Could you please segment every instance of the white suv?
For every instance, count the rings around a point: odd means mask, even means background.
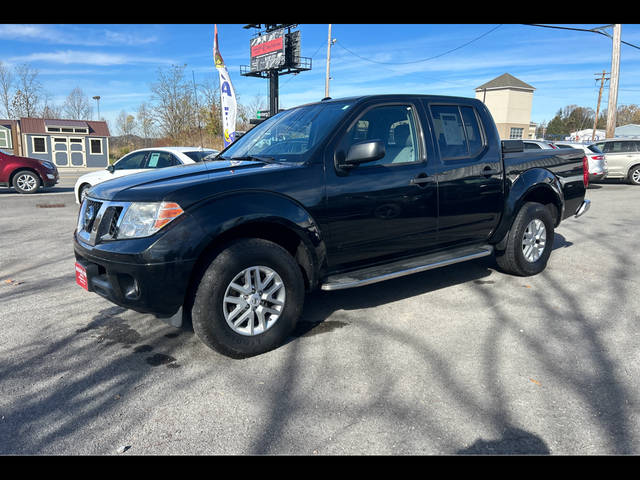
[[[630,183],[636,185],[640,185],[640,139],[630,139],[613,138],[594,143],[604,153],[608,168],[608,172],[605,178],[616,178],[625,179]]]

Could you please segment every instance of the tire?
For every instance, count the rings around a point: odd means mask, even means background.
[[[196,288],[191,315],[194,332],[210,348],[224,355],[234,358],[244,358],[264,353],[281,345],[291,333],[302,311],[305,292],[303,276],[297,262],[285,249],[272,242],[260,239],[241,239],[232,243],[214,258],[204,272]],[[255,287],[256,293],[251,293],[251,287]],[[264,283],[260,285],[257,279]]]
[[[544,270],[553,248],[554,236],[554,223],[550,210],[540,203],[528,202],[521,207],[507,236],[507,242],[504,250],[495,252],[496,262],[502,271],[519,276],[528,276],[535,275]]]
[[[31,171],[27,170],[17,171],[12,180],[12,184],[18,193],[25,194],[29,194],[37,192],[41,184],[41,180],[37,174]]]
[[[635,165],[637,166],[632,167],[629,171],[627,179],[630,184],[635,185],[640,185],[640,165]]]
[[[89,184],[84,184],[79,188],[78,193],[78,199],[80,204],[82,204],[85,195],[89,188],[91,188],[91,185]]]

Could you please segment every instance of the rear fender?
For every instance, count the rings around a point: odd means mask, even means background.
[[[521,207],[527,202],[533,201],[545,204],[553,204],[556,208],[555,217],[556,227],[564,216],[565,203],[560,182],[556,176],[548,170],[540,168],[533,168],[526,171],[514,178],[508,190],[503,213],[500,223],[490,238],[490,243],[495,244],[500,247],[512,225]]]

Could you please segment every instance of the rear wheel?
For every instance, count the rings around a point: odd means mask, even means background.
[[[20,193],[24,194],[28,194],[36,192],[40,186],[41,182],[37,174],[32,171],[25,170],[17,172],[14,176],[12,183],[14,188]]]
[[[630,169],[628,176],[628,180],[630,184],[636,185],[640,185],[640,165],[636,165]]]
[[[554,234],[554,222],[549,209],[540,203],[530,202],[524,204],[518,213],[508,234],[505,250],[496,251],[496,260],[500,268],[505,272],[521,276],[528,276],[537,274],[544,270],[553,248]]]
[[[205,271],[196,290],[192,311],[193,330],[207,346],[225,355],[235,358],[240,358],[261,354],[281,345],[291,333],[302,311],[304,299],[304,281],[298,264],[286,250],[275,243],[260,239],[242,239],[233,243],[213,259]]]

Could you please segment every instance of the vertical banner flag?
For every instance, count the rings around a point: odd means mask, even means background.
[[[217,24],[215,24],[214,31],[215,31],[214,38],[213,53],[215,66],[219,74],[221,93],[221,102],[223,126],[223,139],[225,148],[235,140],[235,135],[237,108],[235,93],[226,67],[219,51],[218,40]]]

